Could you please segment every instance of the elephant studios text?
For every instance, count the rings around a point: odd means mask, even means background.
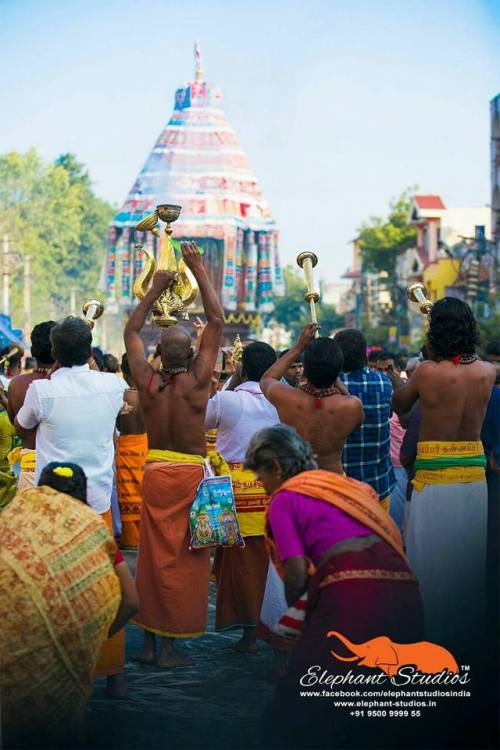
[[[353,685],[385,685],[388,681],[395,686],[420,685],[465,685],[472,681],[469,673],[454,674],[446,670],[433,674],[423,674],[413,667],[408,665],[400,668],[397,674],[390,677],[381,672],[373,675],[355,674],[351,669],[345,674],[332,674],[325,670],[319,665],[310,667],[307,673],[302,676],[299,681],[302,687],[311,687],[317,685],[331,686],[348,684]]]

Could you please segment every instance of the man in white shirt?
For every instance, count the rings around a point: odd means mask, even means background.
[[[114,449],[113,438],[117,416],[123,405],[123,387],[116,375],[90,370],[89,363],[91,357],[92,335],[89,326],[79,318],[69,317],[52,329],[51,338],[56,368],[49,379],[33,381],[29,387],[24,402],[15,419],[16,432],[24,440],[36,430],[36,462],[35,485],[42,470],[48,463],[70,461],[79,465],[86,474],[88,486],[88,505],[105,517],[109,515],[113,479]]]
[[[246,449],[254,433],[279,422],[278,412],[267,400],[260,389],[259,380],[266,371],[276,360],[276,353],[272,347],[262,342],[253,342],[243,349],[241,379],[234,375],[228,390],[221,391],[208,401],[205,425],[207,430],[217,428],[217,447],[230,466],[240,529],[245,539],[245,548],[234,547],[216,548],[215,571],[217,583],[216,630],[243,628],[243,637],[235,647],[242,652],[252,652],[256,650],[256,631],[265,590],[269,559],[264,537],[266,511],[269,500],[262,485],[251,471],[244,469]]]

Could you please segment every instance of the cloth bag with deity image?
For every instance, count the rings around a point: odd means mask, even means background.
[[[191,506],[190,513],[190,549],[197,549],[210,547],[245,546],[239,527],[235,504],[231,475],[211,476],[210,468],[199,486],[196,497]]]

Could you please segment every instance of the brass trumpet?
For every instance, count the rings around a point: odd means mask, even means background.
[[[193,275],[182,259],[177,260],[171,237],[173,231],[171,225],[180,215],[181,207],[173,204],[160,204],[153,213],[144,218],[135,229],[139,231],[150,231],[156,236],[162,239],[158,262],[157,264],[154,257],[140,242],[135,245],[136,250],[144,253],[146,259],[143,270],[136,280],[133,287],[134,295],[140,300],[144,298],[155,270],[168,270],[176,273],[176,280],[171,289],[166,290],[154,304],[152,310],[153,320],[159,327],[167,327],[178,322],[176,315],[185,319],[189,318],[187,308],[196,298],[198,294],[198,287]],[[163,239],[157,225],[159,218],[166,223]]]
[[[24,351],[23,347],[17,344],[13,344],[8,351],[4,356],[0,358],[0,366],[2,366],[11,359],[17,356],[23,357]]]
[[[409,300],[417,304],[421,313],[424,315],[429,315],[432,309],[433,305],[432,301],[427,298],[427,291],[425,285],[420,282],[416,282],[407,286],[407,295]]]
[[[104,305],[100,301],[93,299],[86,301],[82,306],[83,320],[92,330],[96,320],[100,318],[103,314],[104,310]]]
[[[300,253],[297,257],[297,265],[303,270],[306,282],[306,291],[304,297],[305,301],[309,303],[311,314],[311,322],[317,324],[318,322],[317,317],[316,304],[319,300],[319,293],[314,290],[314,285],[313,268],[318,264],[318,258],[315,253],[308,251]],[[316,330],[315,336],[316,338],[320,335]]]

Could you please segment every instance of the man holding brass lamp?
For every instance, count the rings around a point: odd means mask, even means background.
[[[140,333],[149,313],[159,298],[172,287],[176,279],[176,271],[164,270],[155,272],[151,286],[129,318],[124,334],[130,370],[139,395],[147,430],[149,450],[143,481],[143,500],[137,575],[140,609],[135,621],[145,632],[143,651],[134,658],[139,662],[166,668],[189,666],[190,660],[174,650],[175,639],[196,637],[204,633],[207,622],[210,553],[208,549],[189,550],[189,510],[203,476],[206,451],[205,414],[221,338],[224,316],[217,294],[205,270],[195,242],[183,242],[181,246],[184,263],[194,276],[200,291],[207,323],[202,333],[198,351],[194,357],[189,334],[181,325],[170,325],[163,330],[161,340],[162,373],[157,372],[147,361]],[[163,640],[157,655],[155,639],[156,634]]]

